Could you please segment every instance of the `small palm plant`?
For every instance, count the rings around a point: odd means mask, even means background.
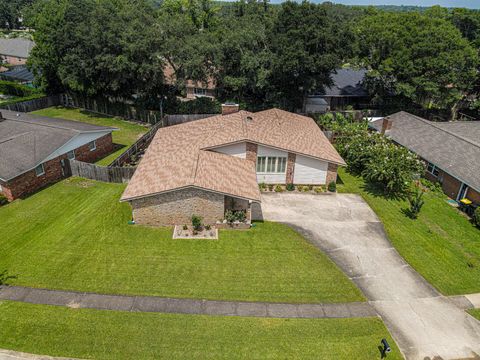
[[[408,196],[408,200],[410,205],[409,211],[409,215],[412,219],[416,219],[418,216],[424,204],[423,196],[424,192],[417,183],[415,186],[410,192]]]

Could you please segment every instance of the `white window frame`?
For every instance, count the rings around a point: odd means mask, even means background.
[[[282,156],[258,156],[256,166],[256,172],[260,174],[285,174],[287,165],[287,158]],[[269,164],[273,164],[273,171],[268,171]],[[263,163],[260,165],[260,161]]]
[[[95,151],[96,149],[96,140],[94,140],[88,143],[89,151]],[[92,146],[93,144],[93,148]]]
[[[37,177],[39,177],[45,174],[45,170],[43,162],[42,164],[37,165],[34,170]],[[37,170],[41,169],[41,171],[40,172]]]
[[[435,165],[429,162],[427,164],[427,172],[433,176],[437,178],[439,175],[439,168]],[[431,167],[431,170],[429,170],[429,167]]]
[[[194,95],[199,96],[207,96],[207,89],[205,88],[194,87],[193,91]]]
[[[75,150],[71,150],[67,152],[66,155],[67,155],[67,159],[71,160],[75,160]],[[73,154],[73,157],[70,156],[70,154]]]

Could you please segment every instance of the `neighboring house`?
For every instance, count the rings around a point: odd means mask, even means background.
[[[22,197],[66,176],[68,171],[65,159],[75,159],[87,162],[93,162],[113,151],[112,131],[117,129],[66,120],[48,118],[3,110],[0,122],[0,192],[10,201]]]
[[[0,58],[8,64],[13,65],[25,65],[32,49],[35,45],[33,41],[23,38],[0,38]]]
[[[32,84],[34,80],[34,76],[32,72],[27,69],[25,65],[12,66],[9,70],[4,72],[0,72],[0,79],[3,80],[12,81],[17,82],[23,84]]]
[[[247,219],[251,219],[251,204],[261,202],[258,183],[324,185],[337,180],[337,166],[346,164],[311,118],[276,109],[254,113],[238,110],[238,105],[222,105],[222,114],[183,124],[159,129],[122,196],[121,201],[129,201],[132,205],[134,221],[139,224],[154,225],[188,224],[192,214],[201,215],[205,224],[212,224],[223,218],[226,210],[246,210]]]
[[[214,99],[216,95],[216,84],[214,78],[209,78],[207,82],[187,80],[185,86],[186,94],[185,99],[192,100],[201,97],[208,97]],[[166,83],[170,85],[175,85],[177,81],[173,67],[167,64],[164,70],[164,75]]]
[[[323,113],[328,111],[343,110],[350,106],[356,109],[361,109],[369,107],[371,99],[367,90],[364,84],[364,80],[367,73],[367,69],[362,69],[356,70],[347,68],[345,69],[338,69],[331,74],[332,86],[319,89],[305,99],[304,110],[305,113]]]
[[[371,122],[369,126],[384,134],[395,142],[407,148],[426,161],[427,166],[426,177],[430,180],[440,182],[443,190],[449,197],[458,201],[466,198],[477,204],[480,204],[480,121],[433,122],[405,112],[400,112],[381,119]]]

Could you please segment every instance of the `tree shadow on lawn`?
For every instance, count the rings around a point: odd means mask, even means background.
[[[81,111],[80,109],[80,113],[86,116],[93,118],[103,117],[104,118],[114,118],[114,116],[109,115],[102,113],[89,110],[82,109]]]

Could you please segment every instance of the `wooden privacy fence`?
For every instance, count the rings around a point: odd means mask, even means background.
[[[126,119],[147,123],[155,124],[161,120],[161,115],[160,111],[149,110],[136,107],[127,103],[119,101],[115,101],[105,98],[89,98],[75,93],[61,94],[61,101],[63,106],[70,107],[79,108],[101,114],[120,117]]]
[[[163,126],[163,122],[161,121],[156,124],[150,128],[150,130],[139,139],[109,165],[109,167],[119,167],[127,163],[130,163],[131,159],[141,152],[143,153],[146,149],[150,143],[159,128]]]
[[[16,103],[7,105],[0,105],[0,109],[1,108],[12,111],[19,112],[30,112],[46,108],[53,106],[57,106],[62,104],[61,95],[53,95],[51,96],[47,96],[39,98]]]
[[[135,167],[105,167],[79,161],[75,160],[69,160],[71,175],[90,179],[94,180],[107,182],[114,183],[126,183],[130,180],[134,173],[136,169]]]

